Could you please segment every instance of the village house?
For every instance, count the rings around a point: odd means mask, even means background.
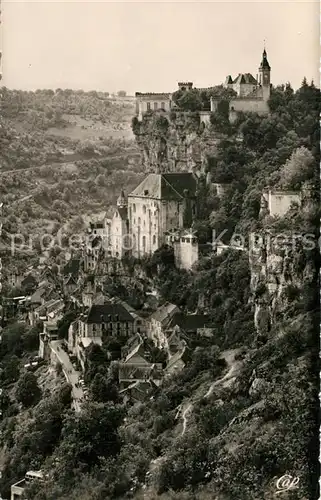
[[[138,334],[130,339],[129,338],[127,345],[122,350],[122,357],[123,361],[119,363],[119,383],[121,389],[130,388],[130,392],[138,390],[140,393],[139,399],[143,398],[152,388],[149,382],[153,382],[153,387],[160,385],[162,378],[162,372],[163,370],[162,363],[154,363],[150,362],[150,354],[146,348],[144,340],[140,334]]]
[[[261,202],[260,215],[263,216],[268,215],[281,217],[285,215],[294,204],[301,206],[302,195],[300,191],[287,191],[266,189],[262,191]]]
[[[24,499],[24,491],[30,483],[30,482],[35,481],[42,481],[46,478],[45,477],[42,471],[28,471],[25,475],[25,477],[21,480],[11,486],[11,499],[9,500],[18,500],[23,497]]]
[[[118,303],[124,307],[130,314],[133,318],[134,322],[133,325],[133,331],[138,333],[139,334],[145,334],[146,332],[146,320],[139,315],[134,308],[124,301],[123,301],[117,297],[114,297],[113,299],[115,303]]]
[[[157,347],[162,348],[166,346],[167,341],[165,332],[168,330],[171,321],[175,314],[181,312],[179,308],[174,304],[167,302],[160,307],[150,316],[148,320],[147,333],[148,337],[152,339],[154,343]]]
[[[107,337],[111,336],[120,337],[130,337],[134,332],[134,317],[129,313],[125,307],[118,303],[115,303],[111,301],[106,301],[102,304],[93,304],[86,315],[82,315],[79,319],[80,337]]]
[[[150,363],[145,360],[139,362],[134,358],[137,357],[133,355],[132,358],[119,363],[119,380],[120,390],[124,389],[129,386],[135,382],[143,382],[152,381],[156,386],[160,386],[163,376],[163,368],[161,363]]]
[[[51,356],[50,342],[53,341],[58,340],[58,327],[56,322],[51,322],[47,321],[49,322],[44,322],[43,327],[43,331],[39,335],[39,349],[38,356],[45,360],[49,360]]]
[[[183,342],[182,348],[180,349],[174,354],[170,357],[166,366],[165,373],[164,372],[165,377],[171,376],[178,372],[182,370],[190,360],[191,354],[186,342]]]
[[[38,287],[35,292],[31,295],[29,300],[30,308],[34,309],[42,305],[47,301],[55,298],[59,298],[59,294],[55,289],[55,287],[46,280],[39,283]]]
[[[179,327],[181,331],[189,337],[192,335],[196,335],[205,328],[210,328],[213,324],[213,320],[208,316],[204,314],[187,314],[180,312],[174,315],[171,320],[168,326],[168,330],[174,327]]]
[[[33,310],[29,311],[28,315],[29,321],[31,326],[33,326],[39,321],[56,320],[61,319],[63,315],[62,313],[65,305],[62,299],[51,299],[40,306]]]
[[[119,393],[125,403],[130,403],[143,402],[149,400],[156,390],[157,390],[158,386],[153,380],[138,380],[121,390]]]
[[[83,255],[84,263],[84,272],[92,272],[95,270],[99,260],[99,258],[102,252],[102,238],[99,236],[95,236],[92,240],[88,242],[88,243],[84,249]]]
[[[63,277],[63,286],[65,294],[71,294],[78,286],[81,279],[83,267],[83,261],[79,258],[71,258],[67,263],[63,269],[62,273]]]

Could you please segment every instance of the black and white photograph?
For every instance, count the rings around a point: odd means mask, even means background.
[[[320,227],[320,4],[316,1],[244,1],[0,0],[0,500],[320,500],[320,492]]]

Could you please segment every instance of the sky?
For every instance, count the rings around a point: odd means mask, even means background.
[[[229,74],[235,77],[239,73],[251,73],[256,76],[265,44],[271,69],[271,80],[274,85],[289,81],[295,89],[299,86],[304,76],[319,85],[320,45],[319,23],[320,19],[320,8],[317,1],[268,1],[254,0],[250,2],[237,1],[191,2],[147,1],[143,2],[77,1],[71,0],[57,1],[1,0],[1,33],[3,85],[12,88],[31,90],[39,88],[66,88],[115,92],[122,89],[133,95],[135,91],[144,92],[175,91],[178,81],[193,81],[195,86],[206,87],[222,83]]]

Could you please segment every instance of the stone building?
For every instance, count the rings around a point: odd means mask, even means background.
[[[230,121],[235,121],[237,117],[237,112],[255,112],[259,114],[268,114],[269,110],[268,101],[270,97],[271,85],[271,68],[267,59],[267,54],[265,49],[264,49],[261,63],[259,67],[259,73],[256,79],[251,73],[239,74],[234,80],[230,75],[226,78],[224,86],[232,89],[237,93],[237,97],[231,100],[229,104],[229,111]],[[216,112],[219,103],[219,100],[212,98],[211,101],[211,111]]]
[[[171,93],[147,93],[135,92],[136,102],[136,113],[140,120],[145,112],[159,110],[170,111],[172,106]]]
[[[150,317],[148,322],[147,333],[148,337],[152,340],[157,347],[162,348],[167,347],[167,337],[165,333],[168,329],[172,319],[176,314],[181,312],[179,308],[174,304],[166,302],[153,313]]]
[[[113,217],[110,222],[109,228],[109,236],[108,255],[119,259],[123,258],[130,249],[128,242],[129,227],[128,214],[128,207],[127,200],[125,196],[123,189],[120,195],[117,200],[117,205]]]
[[[107,337],[111,336],[120,337],[130,337],[134,332],[134,319],[130,313],[121,304],[110,301],[104,301],[104,304],[93,304],[86,315],[81,316],[79,319],[79,337]]]
[[[241,73],[233,79],[230,75],[227,76],[224,85],[227,88],[231,88],[237,93],[237,97],[230,102],[230,120],[233,121],[237,118],[237,112],[255,112],[259,114],[269,114],[268,102],[270,95],[271,81],[270,83],[271,68],[267,59],[267,54],[264,48],[258,74],[256,78],[250,73]],[[151,111],[163,110],[167,112],[176,107],[172,99],[172,93],[146,93],[136,92],[136,113],[140,121],[145,113]],[[193,89],[193,82],[178,82],[178,90],[186,91]],[[210,120],[210,113],[204,110],[201,114],[201,122],[208,124]],[[217,99],[211,98],[211,112],[216,112],[219,101]],[[214,86],[205,88],[198,88],[198,91],[211,90]]]
[[[137,258],[152,254],[165,243],[165,233],[172,229],[181,229],[190,227],[196,212],[196,202],[197,178],[191,173],[169,173],[167,174],[149,174],[142,182],[128,197],[128,205],[129,227],[131,239],[132,255]]]
[[[260,214],[263,215],[279,216],[280,217],[284,216],[290,208],[292,204],[296,204],[300,205],[302,196],[300,191],[292,191],[272,190],[266,189],[262,191],[261,203],[261,207]]]

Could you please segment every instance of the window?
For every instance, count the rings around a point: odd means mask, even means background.
[[[144,235],[142,238],[142,243],[144,249],[146,245],[146,238]]]
[[[139,216],[138,221],[138,225],[142,224],[141,223],[141,218]]]
[[[133,222],[135,223],[133,224],[136,224],[136,220],[135,217]]]
[[[147,111],[150,111],[151,107],[151,103],[149,102],[147,102]]]
[[[161,102],[161,108],[165,110],[165,102]]]
[[[154,102],[154,110],[157,110],[158,108],[158,103],[156,102]]]
[[[143,213],[146,214],[146,207],[147,206],[143,205]]]
[[[156,235],[153,235],[153,243],[155,246],[156,242]]]
[[[188,243],[190,242],[190,238],[186,238],[185,240],[187,244]]]
[[[154,224],[154,230],[156,230],[156,224]]]
[[[133,211],[135,214],[136,210],[136,206],[137,205],[133,204]]]

